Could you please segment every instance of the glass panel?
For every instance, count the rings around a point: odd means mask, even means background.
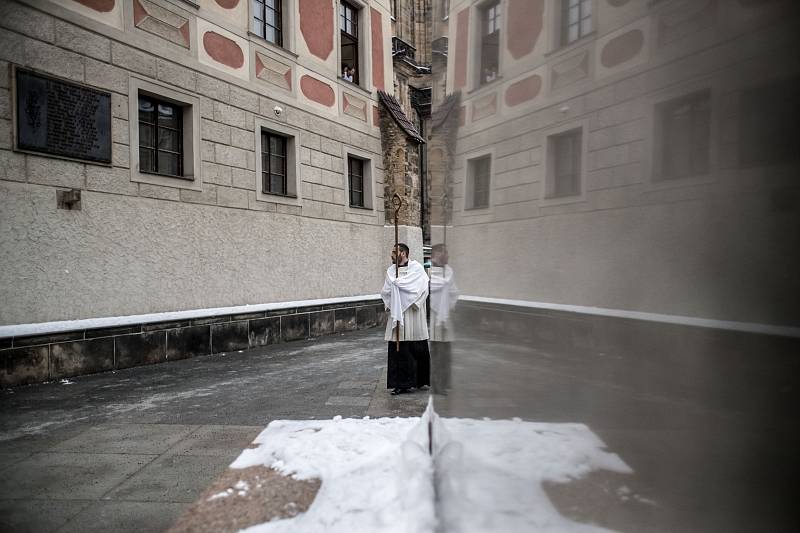
[[[139,123],[139,146],[148,147],[154,147],[154,133],[155,127],[145,124]]]
[[[180,157],[179,155],[162,152],[158,152],[158,172],[161,174],[180,175],[179,165]]]
[[[577,40],[578,36],[578,26],[576,25],[574,26],[570,26],[568,30],[568,37],[567,42],[571,42]]]
[[[580,17],[579,14],[579,8],[577,7],[573,7],[569,9],[568,16],[568,24],[574,24],[578,22]]]
[[[591,18],[587,18],[582,20],[581,24],[580,35],[583,36],[588,35],[591,31]]]
[[[264,23],[258,20],[254,20],[253,25],[253,31],[258,35],[263,37],[264,35]]]
[[[155,107],[152,101],[139,97],[139,120],[150,123],[155,123]]]
[[[177,152],[181,152],[181,136],[180,132],[161,128],[158,131],[158,148],[161,150],[167,150]]]
[[[155,172],[155,167],[154,150],[150,149],[140,148],[139,155],[139,159],[140,171],[145,172]]]
[[[266,26],[264,36],[267,41],[275,43],[276,39],[276,34],[275,29],[270,26]]]
[[[158,121],[160,126],[163,126],[176,129],[180,128],[181,115],[180,110],[177,106],[160,103],[158,105]]]
[[[362,207],[364,206],[363,201],[363,194],[360,192],[356,191],[352,191],[351,194],[351,205],[355,206]]]
[[[274,174],[279,174],[284,175],[284,163],[285,159],[280,156],[272,155],[270,158],[270,172]]]
[[[269,172],[269,161],[268,154],[262,152],[262,169],[265,173]]]
[[[266,0],[265,5],[270,8],[275,9],[279,9],[280,5],[280,0]]]
[[[277,26],[277,15],[275,11],[267,8],[266,13],[266,21],[269,25],[276,26]]]
[[[276,155],[285,156],[285,139],[281,137],[275,136],[270,136],[270,152]]]
[[[272,174],[270,176],[270,192],[278,194],[286,194],[284,183],[284,177],[280,175]]]
[[[263,2],[256,0],[252,0],[252,12],[255,19],[263,20]]]
[[[592,10],[592,0],[582,0],[581,11],[583,16],[585,17],[587,16],[591,16]]]
[[[262,184],[263,192],[270,192],[270,188],[269,175],[267,171],[263,171],[265,172],[262,172]]]

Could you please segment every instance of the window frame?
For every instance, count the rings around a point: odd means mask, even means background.
[[[465,174],[464,189],[464,211],[481,213],[486,211],[492,207],[492,191],[494,180],[494,175],[496,164],[496,158],[493,150],[470,153],[464,159]],[[486,175],[481,177],[486,179],[485,187],[476,188],[476,177],[477,165],[484,160],[488,160],[488,171]],[[485,190],[485,203],[476,206],[476,192]]]
[[[301,171],[300,154],[302,138],[302,131],[285,123],[256,116],[254,127],[256,163],[254,184],[256,201],[287,205],[302,206],[301,183]],[[264,192],[262,152],[263,148],[262,144],[264,131],[277,136],[283,137],[285,141],[285,165],[286,171],[285,178],[286,190],[285,194]]]
[[[349,207],[354,208],[365,208],[365,183],[364,160],[348,154],[347,161],[347,169],[348,197]],[[353,170],[354,165],[357,161],[360,166],[360,174],[355,174]],[[354,186],[354,177],[358,177],[360,181],[360,188],[356,189]],[[360,203],[355,203],[353,199],[354,197],[354,192],[360,194]]]
[[[713,106],[711,90],[707,88],[680,95],[673,98],[665,99],[655,104],[653,112],[655,121],[653,164],[653,180],[667,182],[696,177],[705,177],[711,173],[712,115]],[[701,171],[691,168],[688,173],[679,175],[672,175],[667,172],[666,158],[668,154],[667,147],[666,115],[669,110],[679,106],[688,104],[693,105],[703,99],[707,104],[708,108],[707,112],[705,162],[705,169]],[[690,130],[690,145],[694,146],[697,140],[694,136],[696,124],[693,119]],[[690,167],[692,166],[692,158],[693,153],[690,153]],[[697,118],[693,114],[692,119]]]
[[[277,9],[267,6],[268,0],[250,0],[250,7],[251,10],[250,15],[251,31],[260,38],[278,47],[285,48],[286,37],[285,33],[286,21],[284,13],[285,11],[284,0],[273,0],[277,7]],[[275,19],[279,25],[278,27],[268,24],[266,16],[268,9],[276,13]],[[278,37],[276,41],[270,40],[267,36],[267,25],[277,31]],[[261,19],[257,17],[258,13],[254,12],[254,4],[259,4],[259,9],[261,13]],[[262,32],[257,31],[256,25],[256,21],[260,21],[262,26]]]
[[[354,61],[355,65],[349,65],[355,68],[356,75],[353,80],[347,82],[362,87],[362,81],[366,80],[365,74],[362,70],[362,65],[368,62],[362,60],[362,48],[361,44],[364,26],[364,21],[365,17],[363,17],[364,6],[347,0],[338,0],[337,4],[338,8],[336,15],[338,34],[339,59],[338,63],[339,73],[339,78],[345,81],[343,74],[343,57],[342,50],[344,46],[354,46],[355,50],[355,57]],[[348,22],[355,24],[355,34],[347,32],[341,25],[344,18],[346,28]],[[354,20],[348,19],[344,15],[348,9],[354,13]],[[343,44],[345,35],[349,38],[355,40],[355,44]]]
[[[586,184],[588,164],[588,119],[569,122],[543,132],[544,168],[544,178],[542,182],[541,197],[541,205],[545,206],[580,202],[586,200],[587,188]],[[580,141],[578,144],[576,190],[573,194],[556,194],[556,181],[558,177],[556,143],[557,139],[576,134],[580,134]]]
[[[200,102],[197,96],[169,86],[131,75],[128,92],[128,122],[131,181],[141,183],[199,191],[203,190],[201,158],[200,111]],[[182,110],[181,131],[182,175],[160,174],[140,170],[139,95],[179,106]]]
[[[478,78],[478,87],[489,85],[500,78],[500,64],[502,36],[503,38],[502,27],[504,18],[502,8],[503,4],[501,0],[491,0],[480,5],[478,8],[479,22],[478,33],[479,37]],[[494,60],[495,73],[493,79],[486,79],[484,72],[487,67],[484,62],[486,58],[485,49],[488,37],[490,37],[496,33],[496,56]],[[490,25],[494,25],[494,30],[491,34],[488,31]],[[490,12],[495,11],[494,17],[490,18]]]
[[[288,192],[288,150],[289,140],[286,135],[277,133],[272,130],[261,128],[261,138],[260,153],[256,156],[261,158],[262,163],[260,175],[261,181],[261,190],[263,194],[277,195],[282,196],[291,196]],[[282,179],[282,191],[272,191],[272,176],[276,174],[273,172],[272,165],[273,157],[279,157],[282,161],[281,171],[280,175]],[[272,152],[272,138],[280,139],[283,146],[282,154],[277,155]],[[267,169],[264,168],[264,161],[267,161]]]
[[[361,149],[343,144],[342,150],[344,188],[344,204],[345,212],[362,216],[367,215],[375,216],[377,221],[378,212],[376,208],[375,196],[376,186],[375,182],[377,174],[381,172],[376,166],[375,161],[380,160],[375,158],[376,154],[370,153]],[[364,205],[360,206],[351,205],[350,198],[350,175],[348,162],[350,158],[357,159],[362,161],[363,169],[363,179],[362,184],[363,192],[362,197]]]
[[[593,0],[577,0],[577,6],[570,6],[571,0],[562,0],[559,7],[558,26],[558,45],[561,47],[567,47],[579,41],[592,34],[594,30],[594,24],[595,8]],[[578,21],[570,25],[568,16],[569,10],[573,7],[578,7]],[[569,28],[573,26],[577,26],[577,36],[573,39],[569,39]],[[589,21],[589,30],[584,33],[582,29],[583,23],[587,18]],[[585,3],[589,8],[589,15],[585,17],[583,13]]]
[[[141,105],[142,100],[148,101],[154,106],[154,122],[144,124],[153,128],[153,146],[142,146],[141,127],[143,123],[139,113],[136,118],[139,129],[139,172],[182,179],[186,179],[183,174],[184,167],[183,160],[183,106],[149,94],[139,92],[137,105]],[[161,130],[177,133],[180,139],[178,152],[159,148]],[[161,105],[171,107],[179,112],[176,128],[161,125],[159,110]],[[167,153],[177,157],[177,173],[173,174],[159,170],[159,153]],[[144,150],[153,151],[153,160],[154,170],[142,170],[142,154]]]

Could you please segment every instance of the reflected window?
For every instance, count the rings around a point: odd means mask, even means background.
[[[340,23],[340,64],[342,79],[359,85],[360,74],[359,55],[359,37],[358,19],[359,11],[355,6],[343,0],[340,3],[339,25]]]
[[[253,12],[253,32],[267,40],[279,46],[283,46],[282,0],[252,0]]]
[[[467,209],[473,209],[488,208],[489,204],[491,169],[491,156],[487,155],[479,158],[469,160],[468,165],[468,202]]]
[[[264,193],[282,195],[288,195],[287,184],[287,137],[263,130],[261,136],[261,153],[262,189]]]
[[[800,116],[800,99],[798,91],[800,84],[800,78],[793,78],[742,92],[740,99],[739,120],[739,159],[742,166],[747,167],[786,163],[797,161],[800,157],[800,148],[797,141],[796,129]]]
[[[501,25],[500,2],[498,1],[483,8],[481,15],[481,54],[480,83],[483,84],[491,82],[495,80],[499,74],[500,27]]]
[[[561,44],[566,45],[578,40],[592,32],[592,0],[562,0],[561,25]]]
[[[709,172],[709,161],[711,112],[710,91],[704,91],[657,105],[656,114],[660,154],[657,155],[656,177],[660,179],[675,179],[692,176],[704,175]]]
[[[581,164],[582,142],[582,129],[577,129],[552,136],[548,138],[549,159],[552,163],[549,176],[550,180],[547,197],[553,198],[579,195],[581,191]]]
[[[350,206],[355,207],[365,207],[364,196],[364,161],[349,155],[348,160],[348,172],[349,196]]]
[[[179,177],[183,176],[183,110],[181,106],[174,103],[163,101],[153,97],[140,95],[138,99],[139,155],[139,172]]]

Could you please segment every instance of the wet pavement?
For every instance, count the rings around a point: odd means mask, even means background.
[[[516,341],[503,337],[475,333],[452,344],[452,387],[447,395],[434,395],[434,405],[439,416],[474,418],[519,418],[541,422],[577,422],[585,424],[634,471],[632,476],[599,471],[567,484],[545,484],[546,492],[561,514],[579,522],[592,523],[621,532],[796,531],[799,516],[795,504],[800,436],[794,400],[798,391],[797,354],[786,349],[787,340],[756,342],[743,338],[731,343],[710,342],[692,346],[681,333],[647,352],[617,347],[560,349],[530,340]]]
[[[0,391],[0,531],[70,532],[110,531],[121,532],[163,531],[211,484],[270,421],[278,419],[324,419],[340,415],[344,417],[383,416],[418,416],[428,403],[426,391],[392,398],[385,387],[386,349],[381,328],[306,341],[270,346],[264,349],[214,355]]]

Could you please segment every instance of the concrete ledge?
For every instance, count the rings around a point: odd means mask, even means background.
[[[315,300],[308,306],[296,305],[280,308],[266,305],[264,310],[206,316],[188,316],[180,319],[145,323],[113,325],[106,323],[101,327],[23,336],[0,337],[0,387],[8,387],[199,356],[247,349],[374,327],[385,323],[386,315],[381,299],[375,298],[323,303]]]

